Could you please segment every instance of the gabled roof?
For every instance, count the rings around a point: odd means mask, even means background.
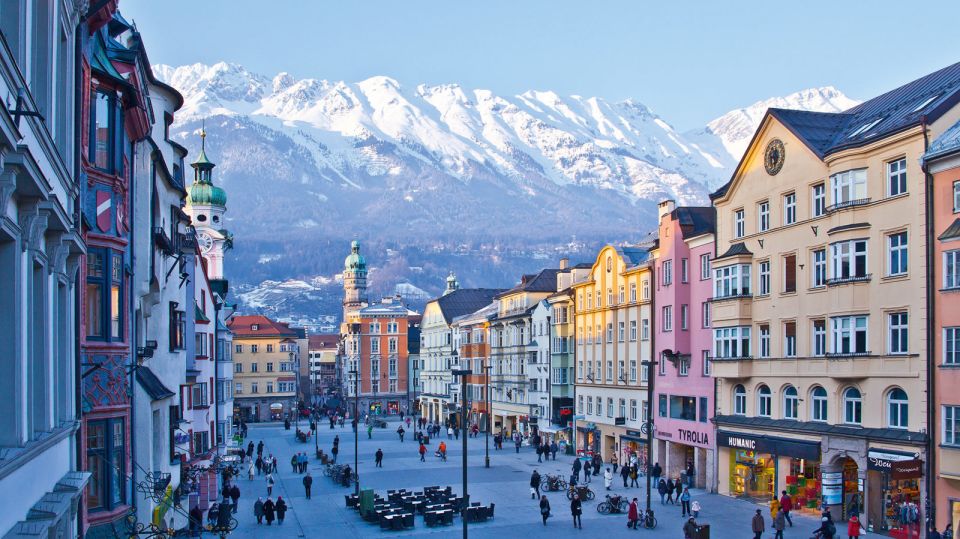
[[[921,124],[934,122],[960,101],[960,61],[864,102],[841,113],[828,113],[769,108],[748,147],[753,147],[770,117],[776,118],[811,150],[821,160],[833,153],[867,144]],[[710,195],[712,200],[725,195],[734,178],[738,175],[747,157],[746,152],[733,175],[726,184]]]
[[[501,297],[520,292],[555,292],[557,284],[557,274],[563,270],[553,268],[541,270],[539,273],[530,275],[523,275],[519,284],[508,290],[502,292],[496,296]]]
[[[743,242],[738,242],[730,245],[727,251],[723,254],[715,258],[719,259],[736,256],[746,255],[748,256],[754,254],[750,251],[749,251]]]
[[[497,316],[499,304],[496,300],[476,311],[459,316],[454,319],[452,323],[464,323],[462,322],[475,323],[484,320],[489,320]]]
[[[379,316],[405,317],[419,315],[416,311],[411,310],[398,301],[393,303],[376,303],[360,309],[358,314],[361,318]]]
[[[939,157],[943,157],[956,152],[960,152],[960,121],[949,128],[932,142],[924,156],[924,162],[927,163]]]
[[[458,289],[448,293],[435,299],[447,325],[451,324],[453,320],[457,317],[474,312],[492,302],[495,297],[503,291],[500,289]]]
[[[679,222],[685,238],[691,238],[705,234],[711,234],[715,232],[715,212],[713,207],[692,207],[682,206],[674,209],[671,213],[671,219]]]
[[[146,392],[150,397],[152,401],[160,400],[174,396],[175,393],[166,387],[149,367],[141,366],[136,369],[136,379],[139,384]]]
[[[336,350],[339,339],[339,335],[333,334],[324,334],[320,335],[309,335],[308,340],[308,350],[314,350],[331,349]]]
[[[274,321],[262,315],[242,315],[233,317],[228,321],[228,326],[235,336],[240,338],[249,337],[259,337],[268,338],[273,337],[298,338],[297,332],[284,323]],[[258,326],[256,330],[252,329],[254,325]]]
[[[951,240],[960,238],[960,218],[959,218],[954,220],[954,221],[943,233],[939,235],[937,239],[941,241]]]

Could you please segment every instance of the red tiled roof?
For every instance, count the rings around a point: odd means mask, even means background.
[[[308,339],[309,341],[308,346],[309,350],[330,349],[336,349],[338,344],[339,336],[335,334],[324,334],[322,335],[309,335]]]
[[[280,337],[297,338],[297,333],[285,324],[271,320],[265,316],[259,315],[244,315],[242,316],[234,316],[228,322],[228,327],[233,333],[235,337]],[[256,325],[256,330],[251,328]]]

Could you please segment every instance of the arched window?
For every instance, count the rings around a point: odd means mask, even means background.
[[[770,389],[767,385],[762,385],[757,389],[758,407],[758,416],[767,417],[771,417],[772,407],[772,394]]]
[[[845,390],[843,394],[844,412],[844,423],[861,425],[862,419],[862,397],[860,392],[857,388],[850,387]]]
[[[608,256],[606,259],[606,272],[610,273],[612,270],[612,257]]]
[[[734,415],[746,415],[746,392],[744,386],[738,384],[734,389]]]
[[[789,386],[784,389],[784,410],[783,415],[785,419],[798,419],[799,399],[797,390],[794,386]]]
[[[812,404],[811,417],[813,421],[827,422],[828,407],[826,390],[822,387],[817,386],[812,392]]]
[[[908,398],[906,392],[899,388],[894,388],[889,392],[887,397],[888,413],[888,426],[891,428],[904,429],[908,429]]]

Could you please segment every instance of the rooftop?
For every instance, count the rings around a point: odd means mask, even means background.
[[[236,338],[253,337],[271,338],[272,337],[277,338],[281,337],[294,339],[299,338],[296,330],[290,328],[287,324],[271,320],[265,316],[261,315],[241,315],[230,318],[227,325]]]

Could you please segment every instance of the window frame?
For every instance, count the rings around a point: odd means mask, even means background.
[[[118,134],[120,130],[119,122],[123,120],[117,109],[117,96],[115,92],[103,89],[94,88],[91,92],[91,100],[89,120],[89,147],[85,155],[90,166],[100,171],[111,174],[117,169],[116,159],[118,154]],[[98,128],[98,111],[100,111],[101,98],[105,99],[107,128],[105,146],[104,150],[106,163],[102,167],[97,156],[99,142],[97,134]]]
[[[799,420],[799,393],[795,386],[789,385],[783,389],[783,419]]]
[[[887,313],[887,346],[888,354],[893,355],[902,355],[909,354],[909,314],[906,310]]]
[[[859,238],[830,243],[831,272],[828,282],[843,282],[851,280],[866,279],[870,277],[869,258],[869,239]],[[862,258],[862,272],[858,271],[860,264]]]
[[[815,184],[811,187],[812,197],[813,217],[819,217],[825,215],[827,206],[826,201],[827,198],[826,193],[826,185],[823,181],[819,183]]]
[[[791,225],[797,223],[797,213],[796,192],[786,193],[783,197],[784,211],[784,225]]]
[[[732,408],[733,415],[742,416],[747,416],[747,396],[745,387],[741,384],[737,384],[733,389],[733,410]]]
[[[909,270],[909,238],[906,230],[888,234],[885,236],[886,242],[886,248],[887,276],[891,277],[895,277],[907,275]]]
[[[941,335],[942,340],[941,345],[942,352],[941,364],[951,366],[960,366],[960,326],[944,326]]]
[[[757,388],[757,417],[765,417],[769,418],[772,417],[772,392],[768,385],[762,384]]]
[[[862,425],[863,417],[863,402],[862,393],[856,387],[850,386],[843,390],[842,396],[843,408],[843,423],[849,425]]]
[[[101,468],[91,472],[100,474],[99,481],[91,480],[86,488],[85,498],[90,512],[104,512],[112,510],[127,503],[126,455],[127,439],[126,422],[124,417],[111,417],[94,420],[88,420],[85,427],[88,441],[92,429],[96,427],[102,427],[103,437],[102,446],[92,448],[87,442],[85,449],[89,470],[92,466],[89,464],[93,458]],[[90,501],[91,497],[90,491],[99,484],[99,504],[94,506]],[[117,427],[119,425],[119,446],[116,440],[118,434]]]
[[[770,260],[758,261],[758,287],[757,296],[768,296],[770,293]]]
[[[837,356],[865,355],[871,352],[865,348],[869,348],[869,315],[848,315],[840,316],[830,317],[831,323],[831,354]],[[863,334],[862,342],[865,349],[860,350],[856,343],[860,340],[858,334],[862,332]],[[850,345],[849,349],[844,349],[843,345],[846,338]],[[849,322],[848,328],[843,326],[844,320]],[[860,323],[861,319],[863,323],[861,328]]]
[[[889,197],[899,196],[907,193],[907,161],[905,157],[901,157],[887,162],[886,167],[887,176],[886,195]],[[897,182],[895,187],[895,177]]]
[[[758,204],[758,232],[767,232],[770,228],[770,214],[769,201],[765,200]]]
[[[954,249],[943,252],[942,260],[943,280],[943,290],[951,290],[960,289],[960,249]]]
[[[819,422],[825,423],[829,421],[829,395],[825,388],[821,386],[815,386],[810,390],[811,406],[811,412],[810,421]],[[822,391],[822,395],[817,393]]]
[[[733,221],[734,227],[734,238],[738,239],[745,237],[745,212],[742,208],[734,211],[734,217]]]
[[[887,421],[888,428],[906,430],[909,428],[909,397],[904,389],[898,387],[894,387],[889,390],[886,395]],[[894,394],[898,391],[904,395],[904,399],[894,398]],[[895,416],[902,420],[899,422],[894,421]]]
[[[829,268],[827,251],[826,247],[821,247],[811,251],[811,262],[813,270],[811,274],[812,279],[811,288],[821,288],[826,287],[829,281],[828,266]]]

